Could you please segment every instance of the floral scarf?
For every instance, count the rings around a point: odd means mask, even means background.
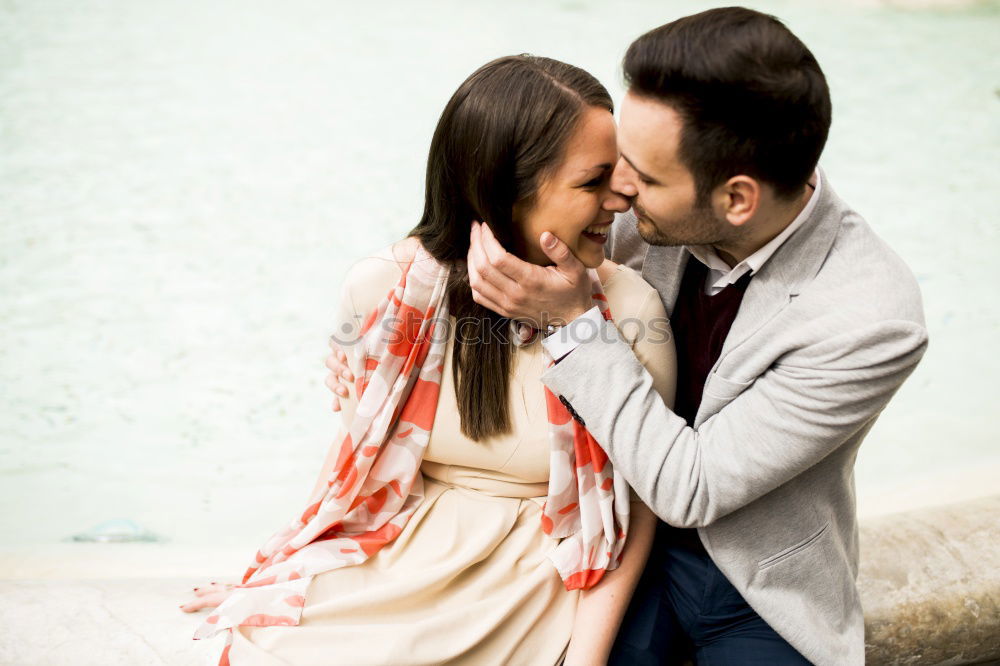
[[[449,332],[446,293],[448,270],[419,246],[413,261],[405,267],[399,281],[363,323],[358,344],[348,346],[353,368],[363,368],[355,383],[358,404],[354,418],[342,428],[339,455],[325,488],[320,488],[301,515],[262,544],[241,582],[198,628],[193,638],[202,639],[229,630],[219,665],[226,666],[235,626],[299,625],[307,588],[313,576],[326,571],[361,563],[398,536],[424,497],[420,464],[434,423]],[[541,528],[548,536],[562,540],[549,556],[568,590],[590,588],[620,563],[629,522],[629,491],[626,481],[615,471],[602,448],[547,387],[545,391],[551,448],[548,494],[542,511]],[[594,302],[608,321],[612,316],[595,271],[590,270]],[[537,331],[521,326],[514,338],[517,345],[528,343]]]

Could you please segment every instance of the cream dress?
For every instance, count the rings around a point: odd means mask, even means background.
[[[422,464],[425,498],[398,538],[361,564],[317,574],[309,586],[299,626],[236,627],[229,656],[232,666],[327,665],[331,666],[465,664],[486,665],[550,665],[560,663],[569,643],[579,592],[566,590],[548,556],[558,542],[542,533],[540,517],[549,475],[548,423],[541,376],[547,364],[539,340],[516,351],[510,388],[512,433],[478,443],[461,434],[451,369],[452,339],[448,345],[440,397],[430,440]],[[631,269],[606,262],[599,270],[612,315],[667,401],[673,401],[675,366],[673,342],[670,336],[638,336],[642,324],[666,316],[657,292]],[[355,328],[397,282],[402,272],[390,246],[352,266],[342,293],[337,332]],[[343,404],[345,418],[350,418],[357,403],[354,392]]]

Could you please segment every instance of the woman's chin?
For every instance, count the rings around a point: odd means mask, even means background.
[[[602,247],[593,243],[586,243],[592,247],[583,247],[586,241],[578,243],[576,248],[570,248],[571,253],[588,269],[597,268],[604,262],[606,258]],[[553,266],[554,262],[545,255],[540,248],[537,251],[521,258],[527,262],[542,266]]]
[[[575,257],[589,269],[596,268],[600,266],[605,259],[604,249],[602,245],[590,241],[582,236],[571,250]]]
[[[596,250],[582,250],[578,248],[574,253],[577,259],[588,269],[597,269],[605,260],[605,256],[603,250],[600,249]]]

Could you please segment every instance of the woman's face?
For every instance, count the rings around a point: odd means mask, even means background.
[[[565,243],[577,258],[588,268],[596,268],[605,260],[604,245],[616,212],[625,212],[631,205],[626,198],[610,190],[610,175],[618,159],[615,123],[609,110],[588,106],[567,142],[563,159],[541,182],[532,207],[524,212],[514,208],[514,217],[519,229],[525,251],[523,258],[535,264],[547,265],[552,263],[541,249],[539,238],[544,231],[549,231]]]

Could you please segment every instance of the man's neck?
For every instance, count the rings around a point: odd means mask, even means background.
[[[789,202],[774,201],[769,210],[761,211],[760,216],[753,223],[753,228],[747,236],[733,243],[721,244],[712,246],[720,258],[732,268],[766,245],[788,227],[798,216],[806,206],[814,192],[814,179],[804,186],[802,194]]]

